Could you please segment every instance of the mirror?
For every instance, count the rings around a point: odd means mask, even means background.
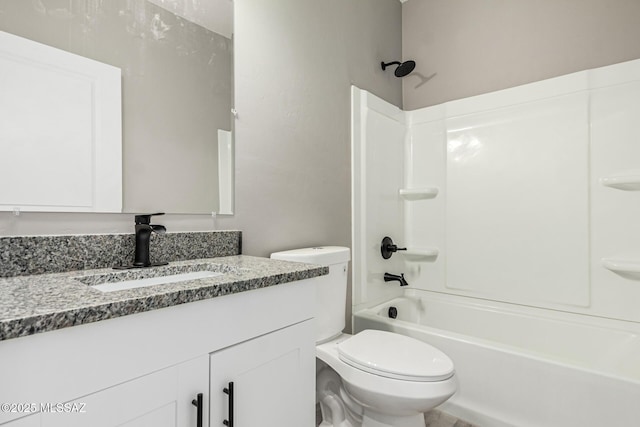
[[[0,30],[53,47],[120,68],[122,72],[122,145],[123,213],[157,212],[203,214],[233,214],[233,145],[232,130],[233,65],[232,18],[233,4],[231,0],[214,0],[203,2],[192,0],[0,0]]]

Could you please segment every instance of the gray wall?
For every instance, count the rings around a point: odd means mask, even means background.
[[[426,78],[436,74],[426,82],[418,75],[409,76],[404,81],[404,108],[410,110],[583,70],[640,58],[640,0],[454,0],[408,0],[403,7],[403,59],[416,59],[418,64],[416,70]]]
[[[239,115],[236,124],[236,216],[232,222],[243,231],[243,253],[265,256],[278,250],[321,245],[351,246],[350,135],[350,84],[369,90],[396,105],[401,105],[401,82],[390,73],[381,72],[380,62],[401,55],[401,6],[397,0],[235,0],[236,106]],[[349,289],[346,316],[347,330],[350,330],[351,305]]]
[[[263,255],[279,250],[312,245],[351,245],[350,146],[350,87],[352,83],[369,90],[397,105],[401,104],[401,82],[379,68],[380,61],[398,57],[401,51],[401,8],[398,0],[282,0],[266,2],[262,0],[236,0],[236,37],[236,107],[238,111],[236,157],[236,216],[233,222],[243,230],[243,249],[245,253]]]
[[[236,124],[236,216],[214,220],[205,215],[169,215],[157,221],[172,231],[223,229],[239,229],[243,231],[243,253],[251,255],[266,256],[273,251],[310,245],[350,245],[350,84],[356,84],[397,105],[401,105],[401,81],[379,69],[379,61],[399,58],[401,51],[401,6],[397,0],[269,0],[236,0],[235,52],[236,56],[236,106],[239,115]],[[18,218],[4,211],[0,216],[0,235],[133,232],[132,215],[23,213]]]

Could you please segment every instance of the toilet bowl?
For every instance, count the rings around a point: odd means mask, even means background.
[[[316,329],[316,352],[317,358],[316,381],[316,397],[321,409],[323,420],[320,427],[425,427],[424,413],[445,401],[455,393],[457,385],[453,363],[444,353],[432,346],[416,339],[387,331],[367,330],[351,335],[342,333],[344,326],[344,313],[346,300],[347,266],[349,259],[349,249],[341,247],[322,247],[301,249],[271,254],[272,259],[305,262],[329,266],[329,275],[319,278],[317,286]]]
[[[347,405],[353,411],[362,415],[362,426],[425,427],[424,413],[445,401],[455,393],[457,385],[452,362],[444,353],[429,345],[409,337],[383,331],[366,330],[354,335],[341,334],[338,338],[316,346],[316,357],[337,373],[342,381],[344,391],[353,402],[347,401]],[[355,407],[350,403],[355,403],[360,407]]]

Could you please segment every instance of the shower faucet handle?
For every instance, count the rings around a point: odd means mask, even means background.
[[[384,259],[389,259],[392,255],[394,253],[398,251],[406,251],[408,248],[399,248],[395,245],[390,237],[385,236],[382,241],[381,246],[381,254]]]

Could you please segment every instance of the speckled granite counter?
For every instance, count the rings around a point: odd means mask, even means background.
[[[134,258],[135,234],[95,234],[93,235],[69,235],[0,237],[0,277],[41,274],[94,269],[131,264]],[[229,256],[241,254],[241,231],[227,230],[223,231],[168,233],[160,235],[152,233],[150,244],[151,262],[178,261],[205,258]]]
[[[172,262],[169,266],[120,271],[109,269],[85,270],[62,273],[22,276],[0,279],[0,341],[118,317],[236,293],[319,276],[328,274],[328,267],[317,266],[239,255],[235,256]],[[166,275],[200,270],[217,271],[224,273],[220,276],[111,292],[103,292],[93,288],[92,284]]]

